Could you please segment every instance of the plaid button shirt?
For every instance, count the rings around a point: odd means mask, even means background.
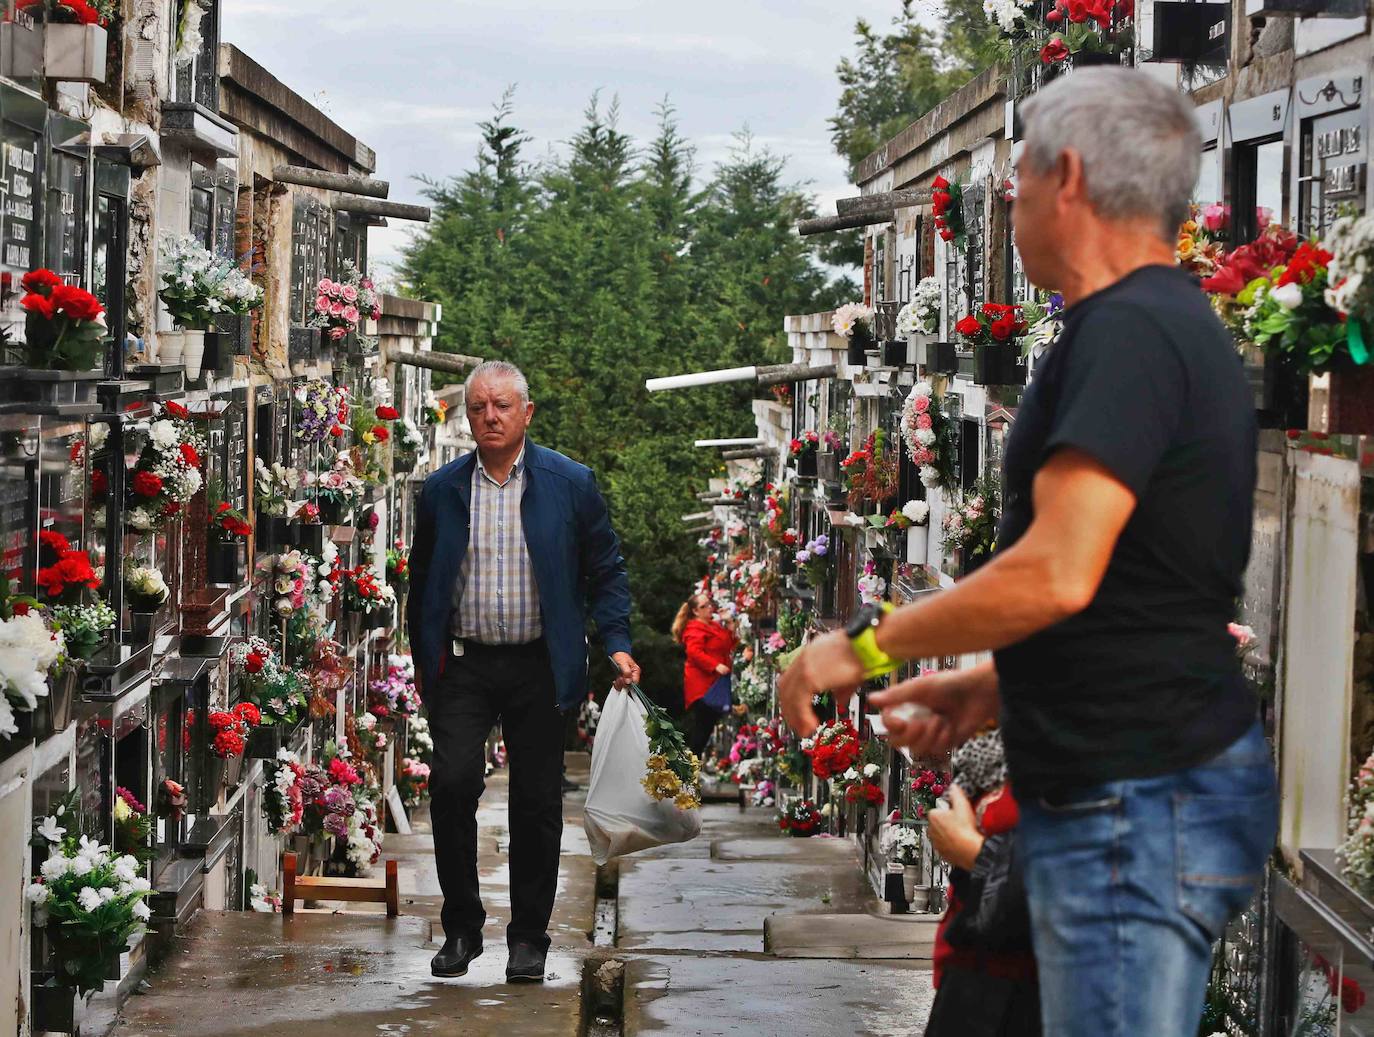
[[[525,483],[525,458],[523,449],[504,483],[498,483],[488,474],[479,456],[473,470],[469,543],[455,588],[454,636],[485,644],[526,644],[543,636],[542,621],[538,590],[523,531],[521,504]]]

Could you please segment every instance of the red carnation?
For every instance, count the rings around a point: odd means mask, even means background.
[[[200,468],[202,461],[198,453],[192,445],[187,443],[180,444],[180,452],[183,459],[187,464],[195,468]]]
[[[261,713],[258,707],[250,702],[240,702],[233,707],[231,711],[240,721],[250,727],[257,727],[261,721]]]
[[[377,406],[375,413],[378,419],[385,420],[396,420],[399,416],[399,412],[395,407],[388,405]]]
[[[951,186],[949,181],[945,178],[943,176],[937,175],[932,182],[932,188],[936,190],[946,190]]]
[[[216,511],[217,514],[221,514],[232,509],[228,502],[222,501],[218,504]]]
[[[261,672],[265,665],[265,659],[262,654],[255,652],[249,652],[245,658],[244,668],[248,673],[253,674]]]
[[[21,280],[21,287],[25,292],[45,294],[44,289],[49,291],[56,286],[62,284],[61,278],[51,270],[45,269],[39,269],[25,274]]]
[[[1063,18],[1063,12],[1057,7],[1047,13],[1045,17],[1046,22],[1053,24],[1060,22]]]
[[[53,288],[51,296],[55,309],[71,319],[79,321],[93,321],[104,312],[104,308],[92,294],[74,285],[58,285]]]
[[[1069,57],[1070,53],[1069,49],[1062,39],[1055,37],[1041,49],[1041,59],[1043,64],[1050,64],[1063,61]]]
[[[981,325],[974,315],[967,315],[958,321],[955,326],[956,333],[968,337],[974,337],[978,335],[981,329]]]
[[[948,242],[954,239],[954,233],[947,228],[942,228],[940,231],[940,235],[941,239]]]
[[[40,533],[40,545],[55,552],[63,552],[71,549],[71,544],[65,536],[53,530],[44,529]]]
[[[140,471],[135,473],[132,484],[135,492],[139,495],[146,498],[154,498],[161,492],[163,485],[163,479],[151,471]]]
[[[184,406],[174,401],[170,401],[165,404],[166,411],[175,418],[184,419],[189,417],[189,410]]]
[[[373,427],[372,432],[377,441],[382,442],[386,442],[389,438],[389,430],[384,426],[378,425]]]
[[[44,318],[51,320],[54,316],[55,309],[53,301],[50,297],[34,293],[23,296],[20,302],[21,307],[31,313],[35,313]]]
[[[344,429],[340,425],[336,424],[330,428],[329,433],[332,437],[342,437]]]

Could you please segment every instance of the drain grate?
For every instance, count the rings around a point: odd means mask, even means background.
[[[581,990],[582,1017],[581,1022],[581,1037],[624,1037],[624,990],[625,962],[618,958],[595,955],[584,963]]]

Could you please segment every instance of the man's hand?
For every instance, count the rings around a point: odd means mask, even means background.
[[[801,737],[809,737],[821,723],[812,706],[812,698],[817,692],[830,691],[834,697],[838,713],[842,715],[854,690],[863,681],[864,669],[853,651],[848,635],[842,629],[827,634],[807,644],[782,674],[779,684],[779,694],[782,710],[789,727]]]
[[[620,675],[613,686],[621,690],[630,684],[639,684],[641,676],[641,669],[629,653],[625,652],[618,652],[613,654],[611,658],[618,668]]]
[[[888,740],[893,746],[906,746],[915,757],[927,757],[942,753],[972,737],[986,723],[996,718],[1000,704],[996,672],[990,662],[970,669],[935,672],[903,682],[869,696],[869,703],[881,707]],[[923,709],[912,710],[912,704]]]
[[[929,838],[934,849],[950,865],[970,871],[983,845],[985,836],[979,831],[974,810],[963,790],[956,784],[951,784],[948,789],[949,807],[938,806],[927,814]]]

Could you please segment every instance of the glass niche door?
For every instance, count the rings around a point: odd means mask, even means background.
[[[97,158],[94,167],[94,198],[92,210],[91,291],[105,307],[108,330],[106,371],[113,378],[123,377],[125,351],[123,347],[127,326],[126,296],[129,205],[131,175],[129,166]]]

